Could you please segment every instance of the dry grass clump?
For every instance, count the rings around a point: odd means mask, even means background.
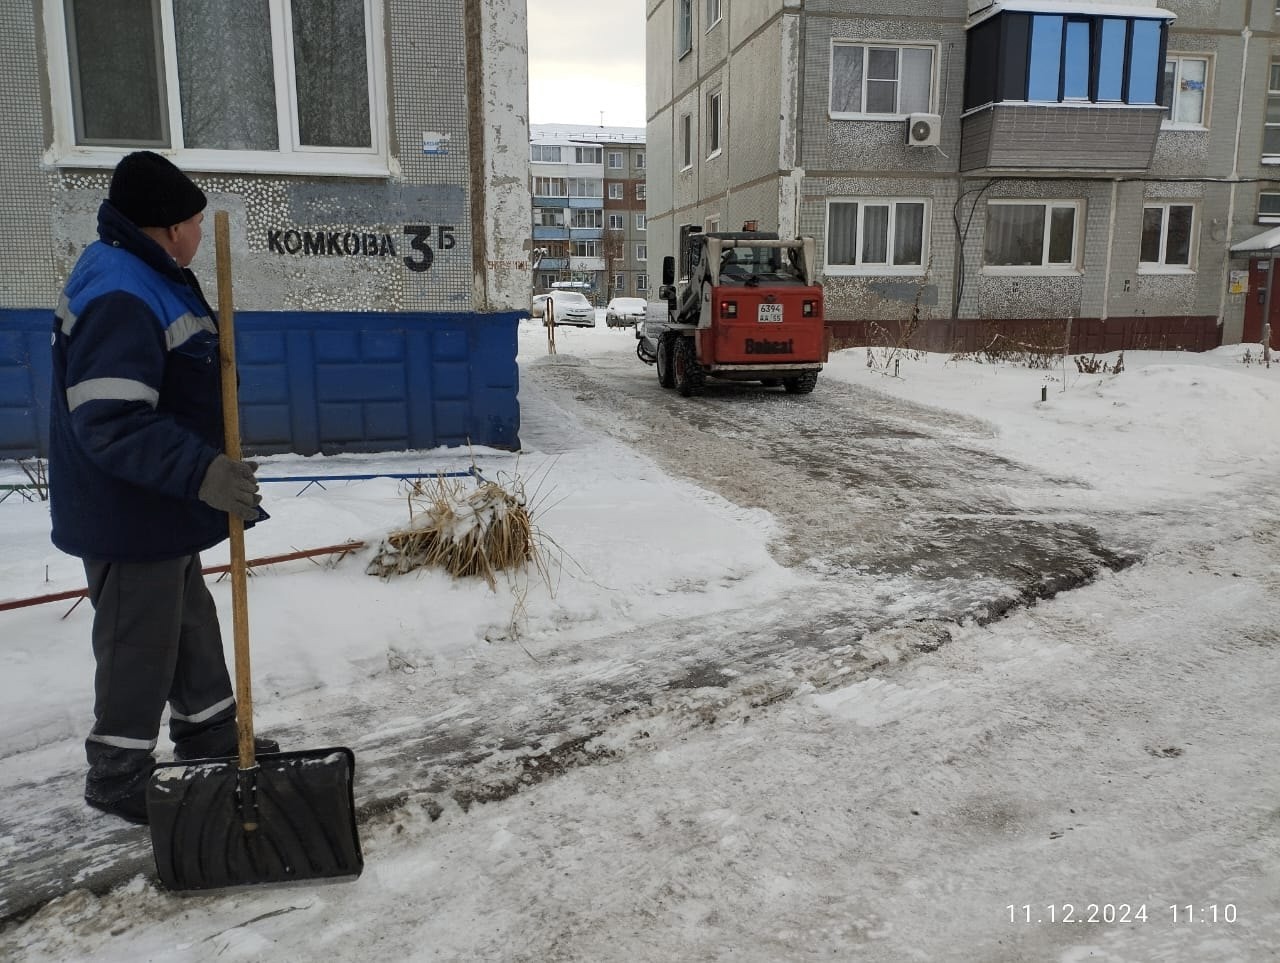
[[[389,577],[425,567],[440,567],[454,577],[481,576],[495,590],[497,572],[521,568],[530,560],[537,561],[534,526],[527,506],[522,482],[517,478],[506,488],[496,482],[482,481],[472,490],[470,481],[439,477],[415,481],[408,494],[410,518],[408,527],[391,533],[383,542],[366,569],[368,574]]]

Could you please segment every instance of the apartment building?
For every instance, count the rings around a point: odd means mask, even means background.
[[[588,127],[560,124],[534,124],[530,130],[530,188],[533,199],[532,236],[535,294],[549,290],[554,282],[577,282],[599,306],[616,296],[647,296],[649,288],[647,252],[646,193],[646,153],[643,129],[620,127]]]
[[[1280,243],[1266,225],[1280,222],[1280,17],[1275,0],[1094,0],[900,0],[891,11],[865,0],[758,0],[651,0],[648,7],[647,74],[650,238],[655,264],[673,252],[680,224],[733,229],[752,218],[764,229],[816,237],[829,320],[836,331],[915,317],[934,327],[961,320],[1077,319],[1077,331],[1105,331],[1102,348],[1122,342],[1202,347],[1259,338],[1265,313],[1280,321],[1269,287],[1271,254]]]
[[[47,440],[50,332],[59,292],[78,256],[96,236],[96,216],[118,159],[138,148],[162,152],[190,174],[209,198],[209,213],[224,209],[230,217],[244,441],[252,451],[337,452],[472,444],[519,448],[517,326],[529,307],[527,117],[508,106],[527,101],[525,4],[516,0],[451,0],[431,5],[430,17],[416,0],[344,0],[304,5],[282,0],[224,4],[155,0],[115,3],[9,0],[0,7],[0,119],[0,242],[10,254],[0,266],[0,458],[42,453]],[[208,237],[193,267],[217,305],[212,237]],[[442,63],[455,82],[441,83]]]

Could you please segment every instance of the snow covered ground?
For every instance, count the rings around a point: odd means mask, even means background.
[[[0,956],[32,960],[385,959],[636,960],[1262,960],[1280,958],[1280,557],[1277,553],[1280,366],[1261,367],[1256,344],[1197,355],[1128,351],[1121,375],[1035,370],[908,354],[892,360],[883,349],[839,351],[822,376],[989,422],[989,451],[1075,482],[1054,493],[1063,505],[1114,509],[1153,546],[1143,563],[989,626],[959,626],[943,648],[860,672],[855,645],[826,684],[771,706],[732,700],[699,724],[657,712],[601,739],[649,746],[569,771],[501,801],[435,814],[410,805],[363,827],[366,870],[360,881],[182,897],[163,892],[144,876],[107,895],[76,890],[0,934]],[[770,519],[663,473],[654,463],[532,396],[521,398],[526,453],[438,451],[337,458],[266,457],[260,476],[463,470],[473,461],[489,479],[522,478],[555,561],[552,587],[533,576],[490,588],[426,573],[383,582],[362,571],[379,539],[408,519],[403,485],[395,480],[265,485],[271,520],[248,534],[250,558],[362,538],[370,547],[332,567],[302,561],[274,567],[249,582],[258,729],[308,731],[300,706],[359,697],[387,679],[486,673],[489,667],[648,627],[657,638],[667,625],[815,587],[815,575],[769,555]],[[90,611],[64,602],[0,612],[0,789],[79,770],[91,709]],[[13,495],[1,504],[0,601],[82,586],[81,567],[49,546],[46,506]],[[521,328],[521,366],[600,363],[635,349],[630,330],[560,330],[553,359],[536,324]],[[229,588],[213,586],[228,626]],[[16,466],[0,464],[0,482],[20,480]]]

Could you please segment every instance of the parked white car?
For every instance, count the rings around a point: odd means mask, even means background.
[[[552,323],[557,326],[564,325],[594,327],[596,322],[595,309],[584,295],[578,292],[557,290],[546,294],[536,295],[532,300],[531,313],[534,318],[545,319],[548,299],[552,301]]]
[[[608,327],[633,327],[644,320],[646,309],[646,300],[636,297],[616,297],[607,304],[605,319]]]

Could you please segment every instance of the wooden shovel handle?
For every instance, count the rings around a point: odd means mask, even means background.
[[[243,520],[238,516],[229,512],[230,568],[232,590],[233,625],[238,744],[240,769],[251,769],[256,765],[253,724],[247,596],[247,572]],[[234,334],[234,311],[232,283],[229,218],[227,211],[218,211],[214,213],[216,267],[218,290],[218,318],[221,376],[221,391],[226,456],[238,462],[241,458]]]

